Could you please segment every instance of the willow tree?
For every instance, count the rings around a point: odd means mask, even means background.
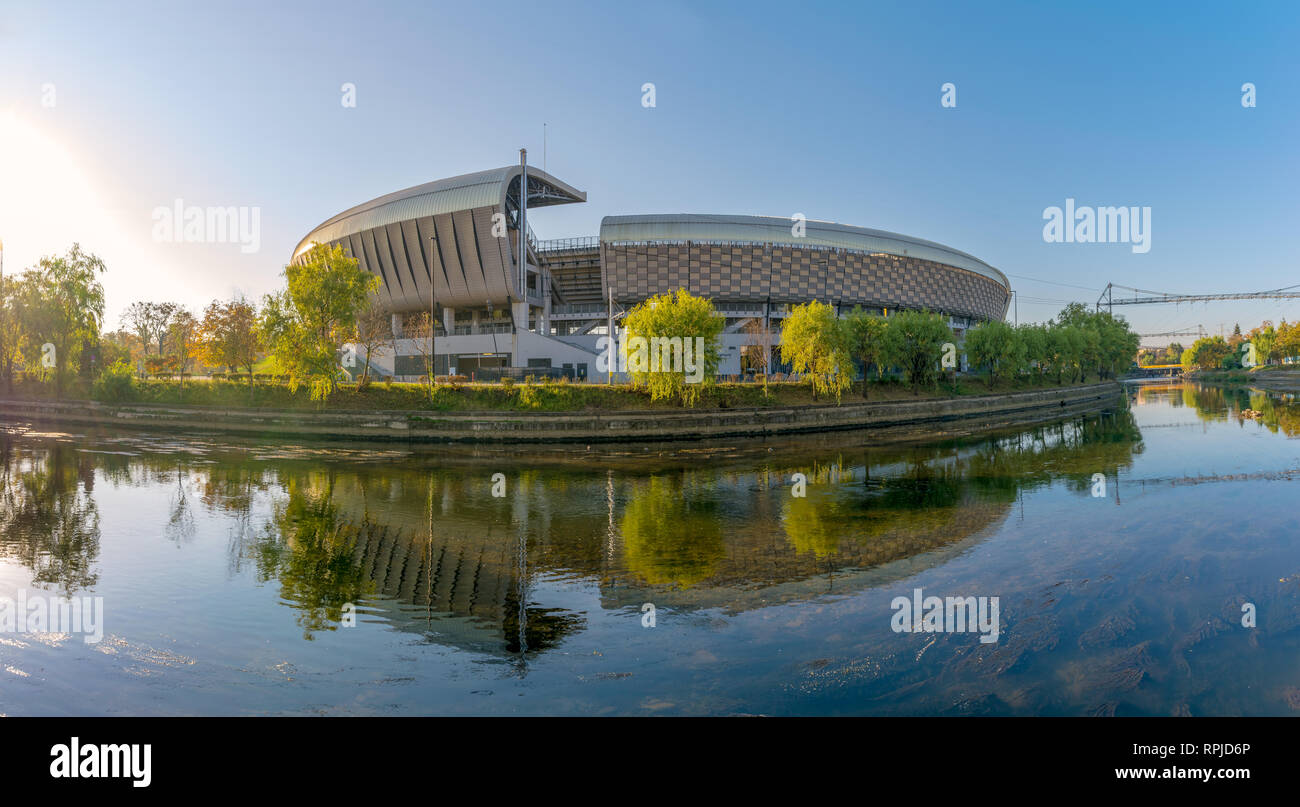
[[[834,395],[838,403],[842,394],[851,384],[853,366],[846,331],[841,325],[832,306],[814,300],[808,303],[794,306],[783,321],[781,350],[782,360],[790,364],[793,372],[809,379],[815,400],[819,394]]]
[[[1003,321],[990,321],[979,325],[966,334],[965,349],[973,364],[988,368],[988,386],[992,388],[999,374],[1012,374],[1018,366],[1024,353],[1024,344],[1016,330]]]
[[[20,365],[24,336],[24,326],[21,316],[21,298],[22,286],[17,278],[0,276],[0,379],[5,393],[11,393],[15,372]]]
[[[936,381],[944,344],[954,341],[954,336],[944,316],[926,311],[901,311],[886,319],[887,325],[884,340],[886,361],[902,368],[915,393],[924,384]]]
[[[93,254],[84,252],[75,242],[64,257],[48,256],[40,259],[37,267],[24,273],[21,307],[26,332],[31,336],[27,343],[35,352],[30,358],[36,366],[52,367],[58,396],[62,398],[68,369],[79,360],[78,352],[83,344],[98,337],[104,310],[104,290],[97,277],[106,270],[103,261]]]
[[[627,356],[627,371],[634,384],[646,386],[653,400],[677,398],[683,405],[692,406],[698,399],[701,386],[713,383],[720,361],[718,339],[725,326],[725,318],[718,315],[709,299],[694,296],[683,288],[671,293],[652,297],[631,310],[625,319],[626,335],[620,348]]]

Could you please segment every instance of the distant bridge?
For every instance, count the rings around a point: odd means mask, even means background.
[[[1140,366],[1126,375],[1129,378],[1174,378],[1181,377],[1184,369],[1181,364],[1161,364],[1159,365],[1150,365]]]

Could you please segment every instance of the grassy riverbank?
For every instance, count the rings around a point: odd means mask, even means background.
[[[439,384],[431,395],[427,385],[408,383],[373,383],[365,387],[346,383],[323,404],[311,400],[305,388],[292,393],[284,383],[258,382],[251,391],[246,382],[204,379],[189,379],[182,385],[174,379],[149,379],[135,382],[127,397],[110,402],[121,403],[220,407],[230,409],[325,411],[499,411],[582,412],[683,409],[676,401],[652,401],[647,391],[626,385],[551,383],[515,384]],[[696,410],[801,406],[835,406],[835,399],[814,399],[807,383],[773,382],[764,387],[761,383],[724,383],[703,387]],[[1067,389],[1074,385],[1062,385],[1026,378],[998,381],[991,389],[982,378],[962,377],[955,384],[945,383],[915,391],[901,382],[886,380],[868,384],[868,401],[944,399],[1032,390]],[[52,385],[29,380],[18,384],[5,399],[56,400]],[[88,385],[73,383],[64,393],[62,401],[83,401],[96,399]],[[844,403],[862,402],[861,387],[857,385],[840,400]]]
[[[1236,385],[1245,385],[1273,391],[1300,394],[1300,368],[1294,365],[1261,367],[1253,369],[1200,371],[1187,375],[1188,380],[1211,384]]]

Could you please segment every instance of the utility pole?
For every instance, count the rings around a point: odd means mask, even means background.
[[[434,268],[436,256],[436,249],[437,239],[436,235],[430,235],[429,273],[431,289],[430,296],[431,305],[430,316],[430,357],[431,365],[430,369],[431,375],[430,382],[432,387],[436,378],[436,328],[437,324],[436,313],[436,277]]]

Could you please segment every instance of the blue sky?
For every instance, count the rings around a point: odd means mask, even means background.
[[[588,203],[538,211],[531,223],[542,238],[597,234],[601,216],[620,213],[695,212],[807,216],[930,238],[976,255],[1012,275],[1022,321],[1047,319],[1071,298],[1092,303],[1106,282],[1177,292],[1255,291],[1300,283],[1296,142],[1300,129],[1300,72],[1295,68],[1300,12],[1293,4],[1048,3],[607,3],[41,3],[4,1],[0,18],[0,231],[8,273],[79,240],[108,259],[109,325],[132,299],[175,299],[196,308],[237,291],[255,297],[273,289],[294,245],[312,227],[348,206],[419,182],[516,162],[521,145],[540,166],[547,124],[545,169],[588,193]],[[1136,255],[1125,244],[1050,244],[1043,241],[1043,210],[1070,197],[1080,205],[1150,206],[1151,251]],[[179,198],[191,205],[260,207],[261,249],[248,255],[233,244],[154,243],[150,212]],[[1143,331],[1300,318],[1300,301],[1119,308]],[[956,109],[939,104],[944,82],[957,85]],[[1256,85],[1257,107],[1243,109],[1241,86]],[[656,107],[641,106],[643,83],[656,84]],[[356,108],[340,104],[345,82],[356,84]]]

